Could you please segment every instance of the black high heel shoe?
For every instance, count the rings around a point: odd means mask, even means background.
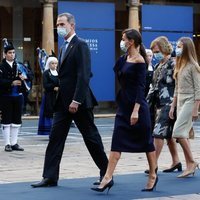
[[[155,180],[154,184],[152,188],[145,188],[140,191],[146,192],[149,192],[154,190],[154,187],[156,190],[156,186],[158,181],[158,175]]]
[[[182,171],[182,165],[179,161],[179,163],[172,167],[168,169],[163,170],[163,172],[172,172],[177,169],[179,172]]]
[[[94,187],[90,189],[98,192],[104,192],[104,189],[105,191],[108,187],[107,195],[109,191],[114,184],[114,182],[112,178],[103,188],[95,187]]]

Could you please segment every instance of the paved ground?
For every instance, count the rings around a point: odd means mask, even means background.
[[[19,143],[25,148],[25,152],[4,152],[3,147],[2,134],[0,134],[0,185],[0,200],[20,199],[21,200],[36,199],[46,200],[57,199],[56,196],[61,196],[65,197],[67,189],[71,183],[75,188],[74,191],[71,185],[70,190],[72,196],[66,199],[81,200],[90,198],[91,199],[100,199],[99,195],[95,195],[89,189],[91,185],[98,175],[98,170],[91,159],[80,135],[76,128],[71,128],[64,152],[61,165],[60,178],[60,187],[48,189],[38,189],[36,194],[33,189],[29,187],[30,183],[37,181],[41,179],[42,169],[44,158],[45,149],[48,142],[48,136],[39,136],[36,134],[37,130],[37,119],[23,120],[23,126],[21,130]],[[134,154],[124,153],[117,167],[115,174],[116,184],[112,191],[112,195],[104,196],[101,195],[101,198],[112,199],[119,199],[118,197],[122,197],[121,199],[143,199],[148,198],[148,200],[153,199],[159,200],[180,199],[200,199],[200,189],[199,185],[200,181],[200,174],[198,171],[194,177],[182,181],[182,180],[176,178],[177,173],[173,173],[169,175],[163,174],[161,171],[170,165],[171,161],[166,144],[159,160],[159,172],[160,180],[158,186],[157,191],[147,196],[141,193],[140,190],[145,184],[146,178],[143,172],[147,167],[147,162],[144,154]],[[100,131],[105,147],[106,153],[109,154],[111,140],[113,128],[113,118],[97,118],[96,123]],[[199,128],[194,140],[191,140],[191,146],[196,160],[200,163],[200,130]],[[179,145],[178,147],[180,157],[184,167],[185,167],[183,154]],[[80,192],[76,186],[77,184],[80,188]],[[29,197],[29,192],[33,197],[35,198]],[[86,188],[87,192],[85,194],[84,192]],[[171,188],[169,192],[167,188]],[[15,198],[11,197],[15,194]]]

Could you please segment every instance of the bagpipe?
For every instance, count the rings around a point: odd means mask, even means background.
[[[41,73],[43,73],[44,72],[46,63],[48,56],[47,51],[46,53],[45,49],[42,49],[38,47],[36,50],[37,50],[38,54],[38,63],[40,67]]]
[[[25,86],[27,91],[30,91],[31,87],[32,81],[29,76],[29,69],[22,63],[17,60],[17,58],[15,58],[15,61],[17,65],[17,71],[16,75],[19,76],[17,75],[21,75],[25,78],[22,80]],[[3,41],[3,45],[4,49],[7,47],[12,45],[13,46],[11,42],[9,43],[7,39],[8,38],[5,38],[1,41]]]
[[[25,65],[23,63],[16,61],[16,58],[15,60],[17,64],[17,73],[18,75],[22,75],[24,78],[25,79],[21,81],[23,81],[27,91],[30,91],[32,84],[32,82],[29,77],[29,71]]]

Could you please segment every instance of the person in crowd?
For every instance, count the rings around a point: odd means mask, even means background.
[[[170,154],[172,158],[172,162],[171,166],[162,172],[172,172],[177,169],[178,171],[182,171],[182,165],[179,158],[177,148],[176,141],[172,137],[172,132],[175,119],[173,120],[169,118],[169,114],[170,106],[172,102],[175,85],[175,80],[173,79],[174,63],[173,59],[171,58],[171,54],[173,50],[172,46],[168,40],[166,36],[161,36],[154,39],[151,43],[151,49],[153,52],[155,57],[158,62],[157,66],[155,66],[156,70],[155,69],[154,74],[153,81],[147,98],[149,105],[154,104],[156,107],[156,118],[155,125],[153,130],[154,144],[155,145],[157,161],[158,161],[161,152],[164,145],[164,139],[166,139]],[[148,173],[147,169],[144,173]]]
[[[198,113],[200,102],[200,67],[198,63],[197,57],[194,44],[191,38],[187,37],[182,37],[177,41],[176,54],[176,63],[174,72],[174,76],[176,83],[176,85],[174,93],[174,97],[169,114],[170,118],[174,120],[174,111],[177,106],[177,118],[173,130],[173,136],[178,142],[182,147],[185,158],[186,164],[186,169],[177,177],[182,178],[186,177],[190,175],[194,175],[195,171],[199,164],[194,160],[192,153],[191,147],[189,141],[189,133],[192,128],[193,121],[195,121],[198,117]]]
[[[153,54],[152,50],[150,49],[145,49],[146,51],[148,63],[148,66],[146,78],[145,94],[145,98],[146,97],[148,93],[150,88],[150,84],[152,83],[154,68],[152,64]]]
[[[93,109],[97,102],[90,88],[89,84],[92,73],[91,72],[91,57],[89,48],[86,42],[78,37],[75,32],[75,19],[73,15],[69,13],[63,13],[57,16],[57,33],[64,39],[64,43],[61,48],[59,59],[58,71],[59,83],[59,88],[55,106],[55,111],[53,117],[53,122],[48,145],[46,150],[44,167],[43,170],[43,178],[41,182],[32,184],[32,187],[36,187],[57,186],[59,174],[60,163],[66,140],[72,120],[74,120],[82,136],[92,158],[97,166],[100,170],[100,178],[104,176],[107,167],[108,161],[107,157],[104,151],[102,140],[94,121]]]
[[[122,152],[130,152],[134,153],[145,152],[149,163],[150,170],[147,185],[142,191],[151,191],[155,188],[158,181],[158,177],[156,173],[156,169],[157,167],[155,151],[151,132],[151,128],[150,115],[148,105],[145,98],[145,92],[146,70],[148,63],[146,56],[146,52],[142,43],[142,39],[140,34],[137,30],[133,29],[127,29],[122,32],[122,39],[120,45],[121,49],[127,53],[121,57],[116,63],[114,70],[118,78],[121,88],[116,98],[117,103],[118,107],[117,113],[115,119],[115,123],[112,141],[108,167],[105,175],[99,187],[92,187],[91,189],[98,192],[102,192],[106,189],[110,189],[114,183],[113,178],[113,174]]]
[[[41,104],[40,110],[40,114],[38,128],[38,135],[49,135],[51,130],[53,115],[54,103],[55,105],[56,97],[58,92],[59,86],[58,74],[57,70],[58,62],[57,58],[54,56],[49,56],[46,62],[46,63],[43,75],[43,83],[44,93]]]
[[[5,59],[4,57],[0,65],[0,83],[1,99],[2,121],[1,120],[2,126],[2,131],[5,145],[5,149],[3,149],[7,152],[16,151],[24,151],[24,150],[18,143],[18,134],[21,126],[22,120],[21,120],[23,100],[22,89],[24,87],[24,81],[25,77],[20,73],[17,67],[17,63],[15,59],[15,49],[12,43],[7,43],[4,47],[4,53]]]
[[[30,62],[28,60],[24,60],[23,64],[27,72],[27,77],[30,81],[30,86],[29,86],[30,88],[29,89],[25,88],[24,89],[22,92],[23,94],[24,99],[23,104],[23,115],[25,116],[30,114],[28,113],[27,112],[27,105],[29,101],[29,100],[28,96],[30,92],[32,87],[32,83],[34,76],[34,74],[30,65]]]
[[[146,50],[148,65],[148,67],[146,75],[146,80],[145,93],[145,97],[147,97],[150,87],[151,83],[152,84],[154,69],[152,62],[153,57],[153,53],[151,49],[144,49]],[[151,104],[149,104],[150,113],[151,121],[151,126],[153,132],[153,128],[155,124],[155,119],[156,113],[155,102],[151,102]]]

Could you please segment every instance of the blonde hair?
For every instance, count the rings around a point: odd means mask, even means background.
[[[170,55],[172,53],[173,49],[173,48],[167,37],[163,36],[159,36],[161,37],[158,37],[151,42],[150,48],[153,49],[157,44],[159,48],[161,52],[162,53],[168,55]]]
[[[177,41],[182,43],[183,47],[181,56],[177,56],[176,59],[176,63],[173,77],[176,79],[179,72],[185,67],[187,63],[191,63],[192,64],[196,67],[197,71],[199,71],[200,73],[200,68],[198,64],[198,61],[196,52],[194,44],[191,38],[187,37],[182,37]]]

